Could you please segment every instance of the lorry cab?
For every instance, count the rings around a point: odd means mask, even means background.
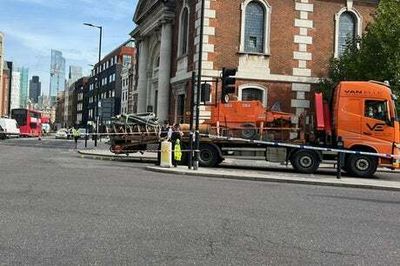
[[[384,154],[400,155],[400,128],[395,105],[395,97],[389,87],[383,83],[370,81],[368,82],[341,82],[336,89],[333,101],[333,127],[335,131],[335,135],[342,138],[345,148],[361,151]],[[369,164],[376,168],[378,164],[382,166],[393,168],[399,168],[399,159],[394,159],[380,158],[378,163],[378,158],[370,158],[366,161],[365,157],[359,164],[359,170],[368,167]],[[359,155],[354,157],[364,157]]]
[[[2,133],[3,136],[6,137],[10,138],[11,137],[19,137],[20,131],[18,127],[17,122],[15,119],[5,118],[0,118],[0,126]]]

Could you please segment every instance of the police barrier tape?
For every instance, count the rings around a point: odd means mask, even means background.
[[[221,136],[209,134],[199,134],[199,136],[214,139],[229,141],[235,141],[253,144],[260,144],[270,146],[290,148],[295,148],[311,150],[332,152],[350,154],[365,155],[385,158],[394,159],[400,160],[400,155],[387,154],[367,152],[361,151],[355,151],[346,149],[332,148],[320,147],[307,145],[286,143],[282,142],[268,141],[256,140]],[[80,136],[122,136],[120,135],[130,136],[134,135],[141,136],[149,135],[158,136],[160,133],[152,132],[134,132],[130,133],[81,133]],[[135,152],[139,152],[142,150],[123,150],[123,153]],[[182,152],[199,152],[199,150],[182,150]],[[159,152],[162,150],[144,150],[150,152]],[[188,131],[184,133],[189,133]]]
[[[204,134],[200,134],[200,136],[205,137],[212,139],[216,139],[230,141],[235,141],[248,143],[255,144],[261,144],[269,146],[281,147],[292,148],[306,149],[310,150],[325,151],[331,152],[351,154],[364,155],[379,157],[386,158],[400,159],[400,155],[387,154],[377,153],[358,151],[349,150],[345,149],[331,148],[311,146],[309,145],[293,144],[281,142],[268,141],[254,140],[240,138],[230,137],[225,137],[216,135]]]
[[[156,153],[164,151],[165,150],[121,150],[121,153],[119,154],[130,153],[136,153],[145,152],[152,153]],[[191,152],[200,152],[200,150],[182,150],[180,151],[185,153],[188,152],[188,153]],[[171,152],[174,152],[174,149],[171,149]],[[111,151],[113,151],[112,149]]]

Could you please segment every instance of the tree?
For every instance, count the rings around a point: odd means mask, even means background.
[[[335,58],[331,59],[328,74],[328,78],[322,80],[320,84],[320,89],[328,95],[335,85],[342,80],[368,80],[389,81],[392,89],[396,94],[400,94],[400,0],[381,0],[374,16],[375,18],[373,22],[367,26],[366,31],[361,38],[348,41],[344,54],[339,58]]]

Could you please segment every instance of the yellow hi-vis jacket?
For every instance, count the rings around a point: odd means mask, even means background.
[[[77,129],[73,128],[72,129],[72,133],[73,137],[79,137],[80,135],[80,133]]]
[[[174,147],[174,157],[175,161],[181,161],[182,155],[181,147],[180,145],[180,141],[181,140],[177,139]]]

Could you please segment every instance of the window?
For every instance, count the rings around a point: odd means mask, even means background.
[[[258,101],[256,100],[263,102],[264,100],[264,91],[260,89],[254,88],[246,88],[242,90],[242,100],[245,101]]]
[[[183,123],[184,122],[185,106],[185,95],[183,94],[179,95],[178,94],[177,103],[177,120],[179,123]]]
[[[188,46],[189,25],[189,9],[186,7],[184,7],[182,13],[181,13],[179,29],[179,56],[185,55],[187,54]]]
[[[133,108],[132,112],[135,113],[137,113],[138,103],[138,94],[134,94],[133,97]]]
[[[385,101],[378,101],[372,100],[368,100],[366,101],[365,102],[365,116],[374,119],[384,121],[386,121],[388,118],[387,102]]]
[[[338,43],[338,50],[339,56],[343,55],[344,52],[346,48],[347,42],[355,39],[356,35],[356,27],[357,25],[355,16],[350,12],[344,12],[340,15],[339,22]]]
[[[130,65],[132,62],[132,57],[129,55],[123,55],[123,65],[126,66]]]
[[[244,52],[255,53],[263,53],[267,50],[265,49],[266,31],[266,9],[264,5],[261,1],[251,1],[246,5],[244,13],[245,18],[244,21],[244,38],[243,40]]]
[[[352,8],[344,7],[336,14],[335,19],[335,38],[334,57],[337,58],[343,54],[346,48],[346,44],[350,41],[355,40],[359,36],[361,36],[362,30],[362,18],[357,10],[353,6]]]

